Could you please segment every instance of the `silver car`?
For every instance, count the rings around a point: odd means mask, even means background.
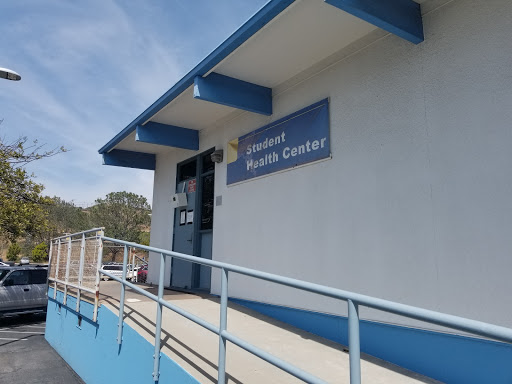
[[[0,269],[0,316],[7,314],[17,314],[43,312],[46,311],[47,303],[48,299],[47,294],[47,277],[48,271],[46,266],[28,266],[6,267],[1,266]]]

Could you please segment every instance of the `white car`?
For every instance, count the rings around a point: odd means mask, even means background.
[[[107,272],[118,278],[122,278],[123,266],[122,264],[109,264],[101,266],[101,270],[102,270]],[[101,276],[101,280],[109,280],[109,276],[102,274]]]
[[[122,278],[123,266],[122,264],[106,264],[102,266],[101,270],[103,270],[111,274],[116,277],[121,278]],[[126,278],[127,280],[131,280],[133,278],[134,274],[136,275],[138,268],[139,267],[135,267],[135,272],[132,270],[131,265],[127,265],[127,273]],[[102,280],[107,280],[110,278],[107,276],[102,274],[101,277]]]
[[[30,259],[27,257],[22,257],[20,261],[20,266],[22,265],[26,265],[30,264]]]

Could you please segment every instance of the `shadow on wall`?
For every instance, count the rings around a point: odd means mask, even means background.
[[[77,299],[68,295],[67,306],[62,305],[63,293],[58,290],[56,300],[53,299],[53,289],[50,287],[47,314],[45,337],[50,344],[87,384],[102,384],[106,382],[113,384],[140,383],[156,384],[152,377],[154,346],[141,336],[129,326],[125,324],[123,328],[123,341],[121,347],[117,343],[117,334],[118,316],[104,306],[99,306],[97,323],[92,322],[93,305],[84,301],[80,302],[80,314],[74,311]],[[198,382],[170,358],[162,354],[160,362],[160,382],[173,382],[187,384],[197,384]]]

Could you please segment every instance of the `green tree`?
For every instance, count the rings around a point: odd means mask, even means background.
[[[150,232],[149,232],[143,231],[145,232],[140,232],[138,242],[139,244],[149,246],[150,244]]]
[[[42,145],[38,145],[37,141],[29,143],[27,137],[21,137],[11,143],[0,137],[0,235],[6,237],[12,242],[23,236],[40,234],[46,230],[48,226],[46,207],[53,203],[50,198],[42,196],[44,186],[33,181],[34,175],[28,173],[24,167],[31,162],[55,155],[66,150],[62,147],[48,151],[42,151]]]
[[[49,226],[49,232],[45,238],[52,238],[60,235],[64,233],[76,233],[90,228],[89,215],[81,208],[75,206],[73,202],[68,202],[56,196],[52,198],[52,204],[47,207]]]
[[[47,259],[48,257],[48,250],[47,252],[48,247],[46,243],[44,242],[43,242],[34,247],[32,251],[32,261],[35,262],[41,262]]]
[[[140,234],[150,226],[150,216],[151,208],[144,196],[124,191],[110,193],[103,199],[97,199],[94,206],[90,208],[90,218],[92,226],[97,227],[105,227],[105,236],[132,242],[138,242],[140,238]],[[110,250],[114,261],[116,254],[123,248],[116,248],[112,247]]]
[[[21,252],[21,248],[18,243],[14,242],[9,246],[7,253],[7,259],[14,262],[16,261],[18,257]]]

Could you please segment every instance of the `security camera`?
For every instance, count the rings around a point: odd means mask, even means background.
[[[222,163],[223,159],[223,151],[224,150],[220,149],[215,151],[211,154],[211,160],[215,163]]]

